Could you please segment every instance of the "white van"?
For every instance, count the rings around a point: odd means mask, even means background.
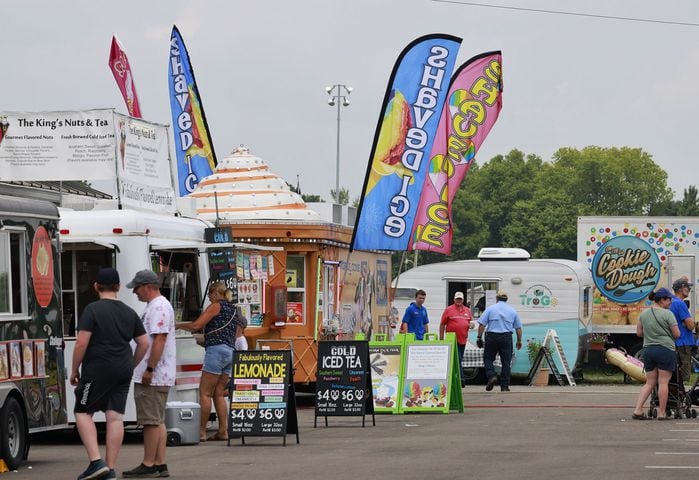
[[[209,276],[204,230],[212,225],[203,220],[130,210],[99,210],[79,211],[60,209],[59,233],[61,248],[61,275],[66,367],[70,371],[77,321],[86,305],[98,298],[93,286],[97,271],[104,266],[113,266],[119,271],[122,287],[117,297],[140,314],[146,306],[125,286],[141,269],[150,269],[160,273],[163,283],[161,290],[174,307],[177,321],[194,320],[198,315]],[[171,400],[198,401],[198,387],[204,351],[188,332],[177,331],[177,373],[176,384],[170,395]],[[130,394],[125,417],[125,421],[135,421],[135,407]],[[75,397],[69,392],[67,398],[69,421],[74,422],[73,409]],[[104,421],[103,415],[99,413],[94,417],[98,421]],[[73,389],[67,382],[67,391],[72,393]]]
[[[393,305],[398,309],[399,322],[407,306],[414,301],[415,293],[419,288],[426,292],[425,306],[430,320],[429,331],[438,334],[441,316],[445,308],[453,302],[454,292],[461,291],[465,296],[465,303],[470,307],[475,318],[479,317],[485,308],[495,302],[495,293],[502,288],[508,295],[508,303],[517,310],[523,322],[523,349],[515,352],[512,373],[528,373],[531,366],[526,352],[526,340],[532,338],[542,342],[549,328],[555,330],[559,336],[567,361],[572,369],[581,359],[580,337],[588,333],[591,315],[591,294],[593,284],[589,269],[577,262],[560,259],[530,259],[529,253],[522,249],[500,248],[483,248],[479,254],[479,260],[466,260],[422,265],[402,273],[394,280],[395,294]],[[476,334],[474,329],[469,334],[465,359],[469,358],[468,349],[475,349]]]

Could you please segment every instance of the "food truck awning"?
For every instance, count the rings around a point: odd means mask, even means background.
[[[98,247],[119,251],[119,248],[114,244],[97,240],[91,238],[71,237],[62,237],[60,239],[61,244],[71,250],[81,250],[94,249]]]
[[[189,243],[173,240],[172,242],[168,242],[157,244],[151,244],[150,247],[151,251],[158,250],[191,250],[206,251],[207,249],[222,248],[234,248],[244,250],[275,251],[283,251],[283,247],[267,246],[236,242],[224,243]]]

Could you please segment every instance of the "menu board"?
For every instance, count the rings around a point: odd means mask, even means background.
[[[367,341],[328,341],[318,343],[318,362],[316,378],[316,391],[315,416],[363,416],[368,413],[373,413],[373,402],[371,402],[368,387],[371,377],[369,370],[369,350]]]
[[[401,381],[402,351],[404,347],[402,344],[373,345],[369,344],[369,352],[372,380],[372,393],[374,407],[377,412],[397,412],[400,403],[401,395]]]
[[[208,249],[208,259],[211,279],[215,281],[219,280],[224,282],[229,289],[233,292],[233,298],[232,303],[238,303],[238,291],[236,265],[236,258],[233,249],[229,248],[222,249]]]
[[[423,342],[407,343],[405,372],[404,379],[404,388],[401,411],[408,411],[412,409],[427,410],[432,409],[449,411],[450,364],[453,354],[451,344],[435,342]]]
[[[230,399],[229,437],[264,436],[284,436],[284,442],[288,433],[296,433],[298,443],[298,427],[291,371],[291,352],[287,350],[262,350],[258,351],[234,351],[232,385]]]

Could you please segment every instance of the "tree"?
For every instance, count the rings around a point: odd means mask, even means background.
[[[339,191],[339,195],[337,195],[335,189],[331,189],[330,193],[332,198],[334,202],[338,204],[345,205],[349,203],[349,189],[341,187]]]
[[[320,195],[316,195],[314,194],[310,195],[302,194],[301,196],[304,202],[308,203],[311,202],[318,202],[316,203],[324,202]]]

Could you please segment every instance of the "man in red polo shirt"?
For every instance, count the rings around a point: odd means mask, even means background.
[[[461,292],[456,292],[454,296],[454,303],[446,308],[441,317],[440,330],[440,339],[444,339],[444,332],[453,332],[456,334],[462,389],[465,385],[465,378],[463,368],[461,364],[465,348],[467,341],[468,331],[471,326],[472,315],[470,309],[464,305],[464,294]]]

